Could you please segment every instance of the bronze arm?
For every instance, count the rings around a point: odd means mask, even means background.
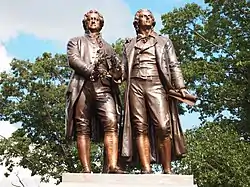
[[[67,50],[68,62],[70,67],[75,70],[76,73],[83,76],[84,78],[89,79],[91,75],[94,68],[94,65],[89,64],[86,62],[84,62],[81,58],[77,43],[78,43],[78,39],[76,38],[70,39],[67,45]]]
[[[173,82],[176,89],[186,88],[185,87],[183,77],[180,67],[180,62],[178,61],[176,56],[174,47],[171,40],[169,38],[166,45],[167,49],[167,54],[166,54],[168,59],[169,65],[172,81]]]

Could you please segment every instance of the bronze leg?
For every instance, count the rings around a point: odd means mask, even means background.
[[[130,95],[129,102],[130,103],[131,119],[133,125],[136,132],[136,143],[142,168],[142,173],[151,173],[150,160],[150,145],[148,135],[148,124],[146,107],[143,88],[144,86],[145,80],[135,79],[131,79]]]
[[[157,78],[154,80],[153,78],[152,82],[148,81],[147,94],[147,98],[150,116],[152,118],[153,122],[155,125],[157,136],[159,142],[161,158],[162,166],[163,164],[164,173],[171,173],[171,131],[170,116],[167,98],[166,93],[159,79]]]
[[[169,174],[173,173],[171,171],[171,139],[168,137],[164,138],[163,142],[161,139],[162,138],[158,136],[157,139],[157,145],[159,150],[160,156],[160,160],[162,164],[164,172],[164,174]]]
[[[171,171],[171,139],[169,137],[165,137],[163,141],[163,149],[165,157],[163,157],[162,163],[164,171],[165,174],[169,174],[173,173]]]
[[[142,167],[142,173],[152,173],[150,165],[150,146],[149,139],[147,135],[143,134],[144,135],[138,135],[136,138],[136,142],[139,154],[140,160]]]
[[[107,165],[107,173],[124,173],[118,168],[117,164],[118,160],[118,134],[117,129],[118,131],[117,116],[115,107],[115,103],[111,94],[109,93],[99,93],[101,94],[97,94],[97,107],[97,112],[101,122],[104,126],[104,146]]]
[[[107,157],[105,149],[103,151],[103,168],[102,173],[108,173],[108,166]]]
[[[89,112],[89,106],[86,98],[86,94],[82,91],[76,103],[75,110],[76,129],[77,133],[77,141],[78,155],[83,168],[83,173],[90,173],[91,171],[90,158],[90,132],[88,116]]]
[[[81,136],[77,136],[77,141],[78,155],[82,165],[83,169],[83,173],[91,173],[90,156],[90,137],[87,135],[79,135]]]

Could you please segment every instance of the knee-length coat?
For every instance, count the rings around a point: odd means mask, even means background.
[[[74,111],[74,106],[77,99],[86,80],[89,79],[91,72],[90,55],[90,51],[88,47],[88,40],[86,35],[78,37],[71,38],[67,45],[67,50],[68,64],[73,70],[66,92],[66,105],[65,130],[66,140],[75,140],[75,134]],[[92,115],[91,126],[91,130],[92,140],[97,141],[101,141],[103,137],[103,132],[102,125],[98,124],[98,120],[95,115]],[[121,103],[119,99],[119,92],[118,85],[112,80],[111,84],[112,94],[116,105],[118,122],[119,122],[121,109]],[[115,55],[115,52],[111,46],[106,41],[101,38],[104,50],[108,56]],[[107,63],[113,63],[112,61]]]

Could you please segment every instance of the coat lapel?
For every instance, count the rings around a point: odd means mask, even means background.
[[[160,72],[161,70],[162,78],[164,79],[162,79],[165,84],[165,89],[167,90],[172,88],[171,80],[169,71],[168,66],[168,60],[165,53],[166,53],[165,49],[167,42],[167,40],[166,39],[161,37],[158,35],[156,37],[157,42],[155,51],[156,53],[156,57],[158,64]]]
[[[83,60],[84,54],[84,46],[85,40],[84,36],[82,37],[81,38],[78,42],[78,50],[80,51],[80,55]]]
[[[129,102],[128,97],[129,99],[130,80],[130,74],[132,67],[133,63],[134,55],[135,50],[134,47],[136,40],[136,38],[133,38],[130,43],[128,43],[125,47],[127,62],[127,70],[128,68],[127,77],[127,83],[125,95],[125,114],[124,118],[123,137],[122,146],[121,155],[125,157],[128,157],[128,160],[132,159],[133,152],[132,136],[132,132],[130,120],[130,115]]]
[[[134,58],[134,54],[135,50],[134,47],[136,42],[136,38],[133,38],[131,42],[130,42],[126,48],[126,52],[128,60],[128,77],[130,77],[130,74],[133,63]]]
[[[163,58],[165,44],[166,44],[164,40],[157,35],[156,34],[156,38],[155,38],[157,42],[155,46],[156,54],[157,62],[158,62],[161,67],[162,65],[162,56]]]

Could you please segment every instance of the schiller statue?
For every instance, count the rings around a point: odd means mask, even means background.
[[[142,9],[136,12],[133,24],[136,31],[137,36],[125,42],[123,58],[124,70],[124,79],[126,80],[125,105],[125,116],[123,132],[121,156],[125,158],[130,162],[134,161],[138,154],[143,174],[152,173],[150,163],[155,162],[161,163],[164,169],[163,173],[167,174],[171,174],[171,161],[182,157],[186,152],[186,148],[183,134],[181,129],[177,107],[177,102],[176,98],[182,101],[188,101],[187,95],[190,96],[185,87],[182,72],[180,68],[180,64],[177,59],[173,45],[170,39],[157,34],[153,29],[156,23],[154,17],[150,11],[145,9]]]

